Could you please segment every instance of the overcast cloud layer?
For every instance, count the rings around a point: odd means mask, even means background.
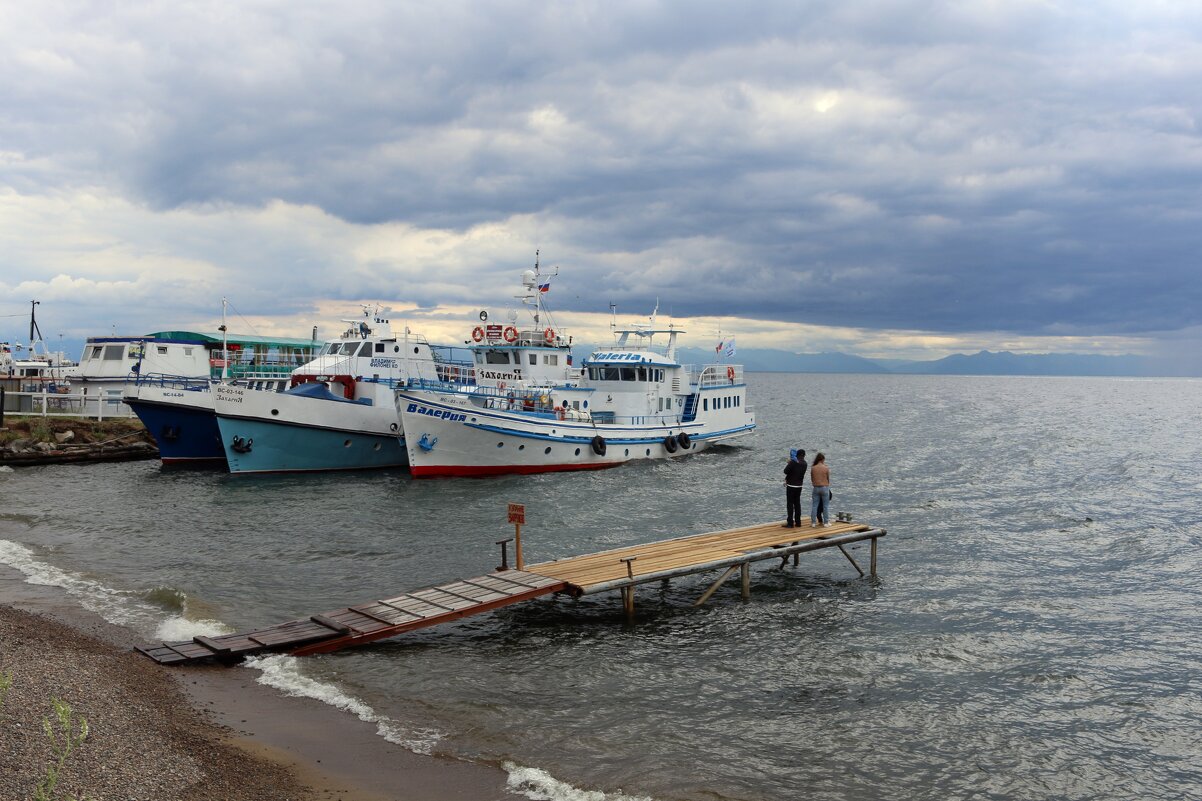
[[[1123,350],[1193,337],[1202,321],[1202,143],[1202,7],[1195,3],[743,3],[108,3],[4,2],[0,7],[0,314],[18,314],[36,296],[78,334],[156,329],[180,319],[209,319],[225,293],[246,313],[292,321],[358,299],[456,309],[503,302],[537,247],[563,271],[550,296],[563,311],[648,311],[654,302],[681,318],[740,318],[777,338],[784,322],[857,330],[879,355],[889,354],[883,331],[912,353],[916,337],[963,343],[1075,343],[1081,350]],[[783,346],[809,350],[810,327]]]

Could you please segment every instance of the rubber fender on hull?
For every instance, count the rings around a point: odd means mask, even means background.
[[[605,455],[607,448],[605,438],[598,435],[592,439],[591,444],[592,449],[596,455],[601,456]]]
[[[689,449],[691,444],[691,440],[686,432],[682,432],[676,437],[677,441],[682,449]]]
[[[673,435],[669,435],[664,439],[663,444],[668,453],[675,453],[678,447],[676,439]]]

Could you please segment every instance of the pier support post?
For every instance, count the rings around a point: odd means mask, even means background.
[[[870,574],[872,578],[877,578],[877,563],[878,541],[879,537],[873,537],[870,541]]]
[[[865,574],[864,572],[859,566],[851,555],[842,545],[837,545],[838,548],[857,571],[862,578]]]
[[[628,621],[633,620],[634,614],[634,585],[632,584],[622,588],[623,604]],[[622,557],[618,560],[626,564],[628,579],[633,579],[633,562],[639,557],[635,556]]]
[[[723,573],[703,594],[698,600],[693,603],[693,607],[698,607],[704,604],[713,594],[737,568],[737,566],[730,566]]]
[[[741,593],[743,601],[748,601],[750,598],[750,563],[744,562],[741,566]]]

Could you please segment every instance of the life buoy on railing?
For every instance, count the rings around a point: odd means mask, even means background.
[[[675,436],[669,435],[663,440],[663,444],[668,453],[674,453],[677,449],[677,442]]]
[[[502,381],[498,382],[497,386],[498,390],[503,392],[506,388],[506,383]]]
[[[511,343],[517,340],[518,334],[517,330],[512,326],[507,326],[503,332],[503,337],[505,341]]]
[[[594,453],[599,456],[604,456],[607,448],[605,439],[602,436],[598,435],[591,440],[591,447]]]
[[[551,343],[555,342],[555,332],[551,327],[547,327],[544,332],[544,338],[546,342]]]
[[[733,366],[727,366],[727,378],[733,383],[735,376],[735,370]]]
[[[472,331],[472,340],[478,343],[484,339],[485,333],[484,329],[480,326],[476,326]]]

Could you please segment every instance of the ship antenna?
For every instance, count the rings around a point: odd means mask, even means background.
[[[223,346],[221,379],[224,384],[227,378],[227,368],[229,359],[228,352],[227,313],[227,306],[228,302],[226,297],[222,297],[222,323],[220,329],[222,333]]]

